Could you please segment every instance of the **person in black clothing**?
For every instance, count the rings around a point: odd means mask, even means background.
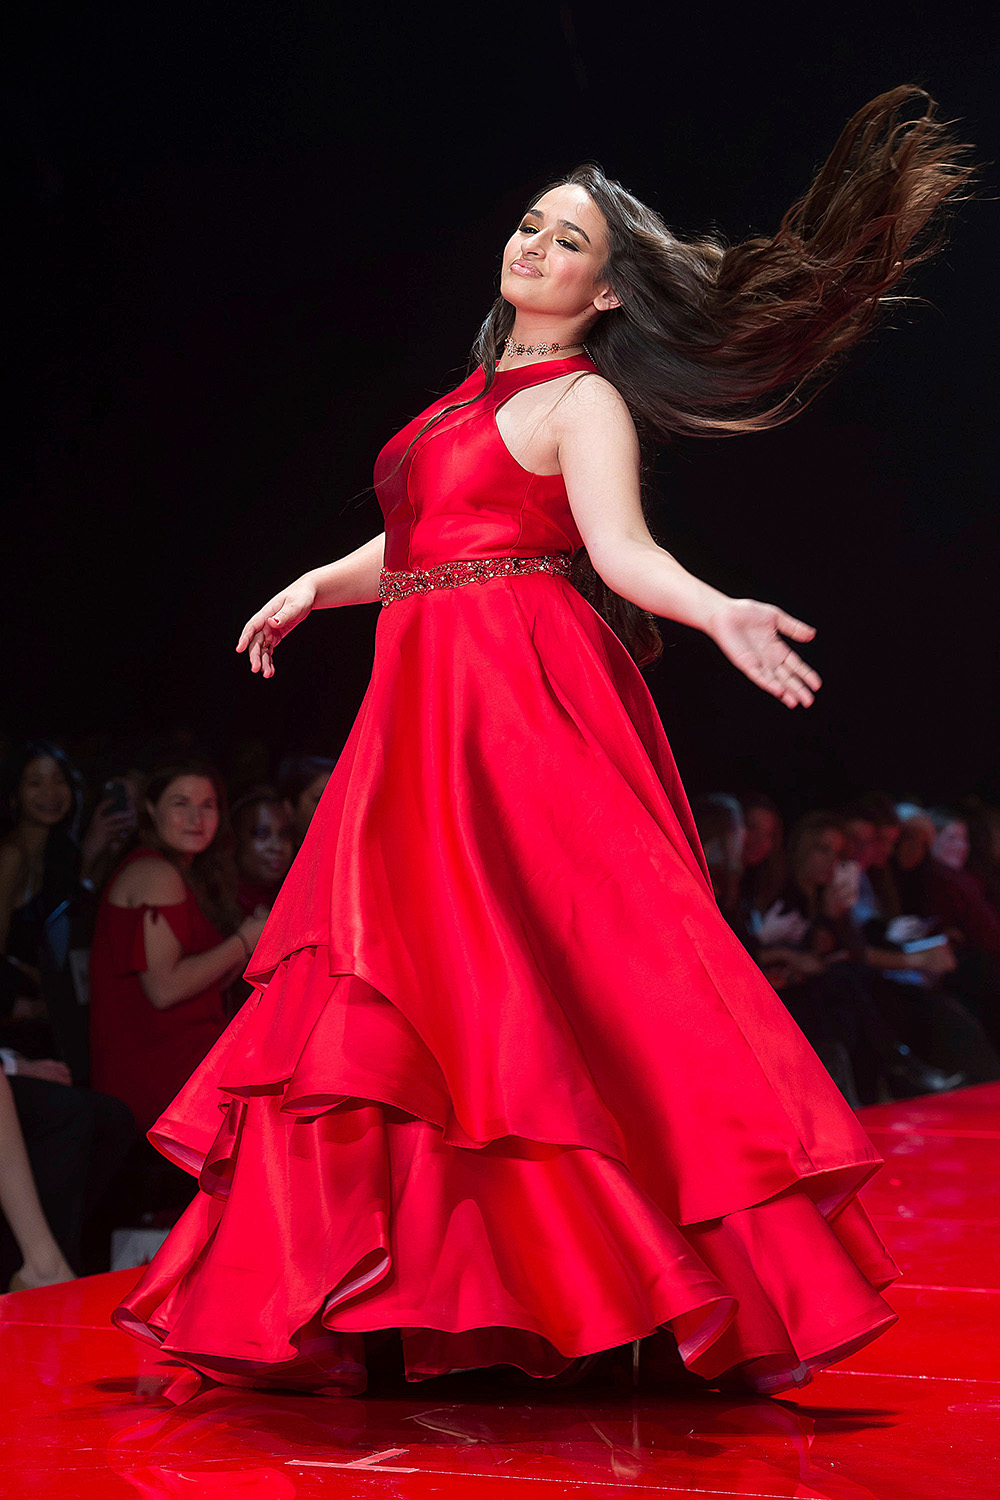
[[[81,844],[76,837],[82,801],[80,780],[60,748],[46,741],[31,741],[5,767],[6,794],[0,801],[10,827],[0,843],[0,945],[4,954],[0,992],[0,1063],[7,1078],[43,1211],[67,1261],[77,1271],[83,1267],[84,1229],[124,1161],[136,1132],[130,1111],[120,1101],[88,1089],[86,992],[81,993],[74,979],[73,956],[87,949],[92,896],[86,874],[120,830],[115,815],[99,808]],[[7,1222],[0,1217],[0,1287],[17,1268],[19,1251]]]
[[[947,1074],[922,1062],[893,1034],[873,1002],[864,959],[864,937],[852,927],[849,914],[856,873],[841,860],[844,838],[840,820],[831,813],[810,813],[792,830],[787,853],[789,875],[778,903],[765,914],[738,911],[733,921],[733,862],[739,843],[740,808],[732,798],[717,794],[692,801],[721,910],[770,981],[851,1105],[877,1102],[883,1089],[899,1098],[954,1087],[964,1080],[961,1072]]]

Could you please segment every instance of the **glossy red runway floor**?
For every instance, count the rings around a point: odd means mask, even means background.
[[[886,1335],[791,1399],[734,1398],[714,1393],[633,1392],[625,1368],[620,1383],[560,1390],[477,1387],[451,1379],[348,1400],[201,1388],[107,1325],[108,1310],[137,1274],[126,1272],[0,1298],[0,1495],[39,1500],[55,1497],[188,1497],[192,1500],[351,1500],[362,1497],[522,1500],[581,1495],[749,1496],[781,1500],[985,1500],[1000,1489],[1000,1084],[993,1083],[936,1098],[868,1109],[864,1121],[887,1160],[864,1199],[904,1276],[886,1293],[901,1319]]]

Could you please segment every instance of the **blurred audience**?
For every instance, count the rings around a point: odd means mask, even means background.
[[[280,765],[277,779],[279,791],[287,803],[291,817],[296,848],[300,846],[335,765],[334,760],[306,754],[294,754],[285,758]]]
[[[334,768],[333,758],[289,754],[269,782],[266,747],[254,739],[235,746],[230,784],[239,793],[228,817],[223,778],[191,754],[189,733],[182,749],[146,777],[150,756],[105,740],[82,759],[95,770],[88,786],[60,745],[38,739],[6,757],[0,840],[0,1284],[37,1285],[105,1267],[110,1227],[172,1222],[195,1191],[195,1181],[156,1153],[145,1135],[219,1036],[249,991],[242,973]],[[1000,1078],[1000,809],[972,795],[951,806],[898,803],[886,792],[869,792],[836,811],[811,810],[786,833],[782,810],[759,790],[741,799],[723,791],[691,799],[719,907],[853,1106]]]
[[[249,790],[231,808],[231,819],[234,837],[237,880],[236,899],[242,914],[248,916],[258,909],[269,910],[290,867],[296,849],[296,836],[289,804],[273,787],[260,785]]]
[[[54,1284],[74,1279],[75,1275],[53,1233],[41,1203],[32,1171],[11,1088],[5,1075],[0,1074],[0,1207],[16,1251],[13,1259],[21,1262],[15,1270],[0,1269],[4,1289],[14,1291]]]
[[[970,847],[967,822],[950,809],[936,807],[927,811],[913,804],[899,804],[900,836],[893,861],[895,884],[907,912],[911,914],[907,938],[946,946],[953,959],[947,985],[972,1011],[996,1047],[1000,1047],[1000,915],[990,903],[978,878],[965,869]]]
[[[0,1104],[0,1199],[4,1212],[0,1222],[0,1286],[5,1286],[19,1265],[23,1284],[34,1286],[65,1279],[64,1266],[72,1267],[72,1274],[106,1270],[117,1182],[137,1133],[128,1106],[116,1099],[72,1084],[66,1063],[52,1058],[30,1059],[0,1048],[3,1071]],[[7,1188],[24,1210],[8,1211]],[[39,1212],[47,1226],[43,1233]]]
[[[1000,911],[1000,808],[991,806],[978,797],[970,796],[962,800],[960,807],[965,817],[969,833],[970,853],[966,868],[976,879],[983,894],[996,911]]]
[[[784,844],[784,828],[782,816],[776,804],[766,794],[758,792],[744,797],[741,802],[745,826],[743,853],[743,872],[740,885],[740,902],[745,920],[752,911],[765,912],[774,905],[785,881]]]
[[[289,803],[274,789],[266,784],[250,788],[232,807],[231,816],[234,836],[237,879],[236,898],[242,916],[264,916],[268,914],[296,852],[297,843]],[[231,1018],[252,994],[252,985],[238,976],[229,986],[224,997],[227,1020]]]
[[[900,819],[878,797],[839,813],[819,810],[805,815],[794,826],[779,857],[775,848],[781,816],[766,797],[746,798],[754,822],[731,796],[720,793],[692,800],[719,907],[764,972],[852,1105],[948,1089],[964,1083],[1000,1078],[1000,1059],[974,1015],[939,982],[957,966],[946,937],[931,945],[902,943],[895,930],[887,936],[878,897],[866,871],[882,856],[888,869],[889,855],[900,837]],[[904,993],[886,984],[886,975],[895,972],[921,989]],[[765,862],[785,872],[780,889],[762,879]],[[895,908],[901,899],[893,870],[882,884],[891,888]],[[745,864],[747,848],[756,861],[749,879]]]
[[[93,912],[94,880],[103,859],[129,835],[135,813],[104,798],[93,811],[80,838],[83,804],[82,780],[59,745],[35,739],[10,758],[4,770],[4,793],[0,806],[7,815],[8,828],[0,843],[0,949],[4,956],[0,994],[0,1042],[37,1056],[54,1053],[67,1061],[77,1084],[88,1081],[86,1025],[86,955]]]

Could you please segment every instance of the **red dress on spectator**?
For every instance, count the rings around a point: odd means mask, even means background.
[[[187,890],[183,903],[125,908],[111,904],[106,889],[99,903],[91,952],[90,1047],[92,1088],[121,1099],[131,1108],[140,1129],[146,1132],[218,1040],[225,1026],[221,991],[217,983],[165,1010],[156,1009],[145,995],[139,975],[147,968],[144,934],[144,913],[151,910],[155,920],[166,920],[186,954],[199,954],[223,942],[223,936],[202,912],[191,890]],[[163,858],[152,850],[136,849],[119,865],[107,888],[124,867],[142,858]]]
[[[507,451],[494,418],[501,403],[526,387],[594,365],[580,356],[500,373],[486,398],[449,415],[402,455],[427,415],[483,390],[481,370],[397,434],[379,456],[375,479],[386,522],[386,571],[465,562],[475,581],[394,596],[378,617],[373,675],[354,725],[247,971],[256,992],[150,1134],[163,1153],[199,1176],[201,1191],[115,1316],[118,1324],[226,1383],[363,1389],[366,1332],[398,1328],[409,1379],[498,1363],[553,1377],[579,1357],[667,1329],[688,1368],[709,1378],[734,1369],[764,1392],[801,1384],[896,1321],[878,1291],[899,1274],[856,1197],[882,1160],[797,1026],[719,913],[683,788],[647,686],[622,643],[564,575],[516,570],[512,559],[571,554],[581,543],[560,475],[533,476]]]
[[[1000,915],[989,901],[984,884],[976,874],[967,869],[955,870],[928,856],[926,863],[926,913],[937,917],[943,927],[957,927],[967,940],[983,950],[1000,973]]]

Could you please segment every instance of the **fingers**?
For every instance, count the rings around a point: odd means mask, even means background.
[[[776,664],[758,661],[748,675],[759,686],[781,700],[789,709],[800,705],[808,707],[814,702],[813,688],[817,689],[821,684],[818,675],[802,663],[798,663],[808,675],[808,680],[798,673],[786,659]]]
[[[812,639],[816,633],[815,628],[799,620],[783,611],[777,610],[777,626],[782,633],[796,640],[803,641]]]
[[[266,626],[270,625],[280,630],[282,622],[280,607],[277,613],[272,612],[274,608],[274,600],[257,614],[250,618],[244,626],[235,649],[238,653],[244,651],[251,643],[255,635],[263,631]]]
[[[250,619],[244,627],[236,646],[236,652],[248,651],[251,671],[267,678],[274,676],[273,652],[283,635],[284,618],[281,605],[275,613],[268,613],[273,607],[274,600],[265,609]]]
[[[822,680],[817,672],[806,664],[794,651],[789,650],[784,657],[782,665],[797,676],[815,692],[822,686]]]
[[[785,695],[791,695],[792,701],[789,706],[801,703],[805,706],[811,706],[814,700],[812,688],[814,683],[818,689],[819,680],[816,674],[806,667],[793,656],[777,664],[774,670],[774,679]],[[788,696],[784,696],[782,700],[788,702]]]
[[[261,614],[253,617],[245,624],[239,638],[235,649],[238,653],[245,650],[251,645],[253,638],[261,629],[267,614]]]
[[[265,629],[260,629],[251,638],[249,646],[249,660],[252,673],[260,674],[266,678],[273,677],[274,671],[273,652],[280,639],[280,635],[272,637]]]

